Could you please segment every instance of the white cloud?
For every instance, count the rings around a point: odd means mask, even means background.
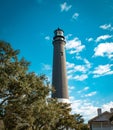
[[[77,65],[73,63],[67,62],[66,63],[67,68],[68,72],[67,71],[68,75],[70,73],[79,72],[86,73],[91,67],[91,63],[86,59],[84,59],[84,63],[86,64],[82,65]]]
[[[62,13],[64,11],[69,11],[67,10],[71,9],[72,5],[68,5],[65,1],[64,3],[60,5]]]
[[[83,75],[77,75],[73,78],[79,81],[82,81],[88,78],[89,77],[85,74],[81,74]]]
[[[96,42],[100,42],[101,40],[105,40],[113,37],[112,35],[107,35],[109,34],[105,35],[104,35],[97,37]]]
[[[74,63],[66,62],[66,68],[69,69],[74,67],[76,65]]]
[[[105,111],[110,111],[110,108],[113,108],[113,102],[112,101],[108,103],[102,105],[102,109]]]
[[[46,36],[45,39],[46,40],[50,40],[50,36]]]
[[[86,65],[85,67],[89,69],[91,68],[91,64],[85,57],[84,62]]]
[[[74,100],[74,98],[70,98],[72,99],[71,104],[72,109],[72,113],[77,113],[82,115],[85,120],[85,122],[86,122],[93,117],[97,115],[97,108],[99,107],[94,106],[92,103],[87,100]]]
[[[82,115],[85,120],[86,124],[87,122],[87,121],[95,117],[96,115],[97,117],[97,110],[98,108],[102,108],[103,113],[105,111],[110,111],[110,108],[113,108],[113,102],[111,101],[105,104],[99,105],[100,106],[94,105],[96,104],[88,100],[83,99],[79,100],[75,100],[74,97],[70,97],[71,105],[72,109],[72,113],[77,113]]]
[[[86,38],[87,41],[90,42],[94,40],[91,36],[90,38]]]
[[[72,91],[76,88],[73,86],[68,86],[69,90],[69,93],[74,92]]]
[[[85,87],[85,88],[77,92],[78,93],[80,94],[81,93],[88,90],[89,88],[90,87]]]
[[[95,91],[87,94],[85,94],[85,97],[90,97],[96,95],[97,92]]]
[[[85,45],[82,45],[81,41],[76,37],[77,38],[75,38],[71,40],[67,40],[66,49],[69,50],[69,53],[72,54],[81,52],[85,47]]]
[[[68,70],[67,72],[68,76],[69,74],[73,74],[75,72],[72,68],[71,70]]]
[[[91,63],[86,59],[83,60],[85,64],[83,65],[77,65],[73,63],[67,62],[66,63],[67,67],[67,71],[68,79],[75,80],[75,79],[79,81],[82,81],[88,78],[88,74],[89,70],[91,67]],[[77,73],[77,72],[81,73],[79,76]]]
[[[102,76],[109,75],[113,74],[113,70],[111,70],[111,68],[113,65],[113,64],[108,64],[106,65],[100,65],[94,69],[96,70],[93,71],[94,77],[94,78]]]
[[[77,54],[75,58],[78,60],[82,60],[82,57],[78,55]]]
[[[42,64],[43,66],[43,70],[51,70],[52,69],[50,65],[46,64]]]
[[[73,74],[70,74],[67,76],[68,80],[73,80],[82,81],[88,78],[88,75],[87,74],[83,74],[74,76]]]
[[[69,75],[67,75],[67,79],[69,80],[73,79],[73,75],[71,74]]]
[[[69,34],[64,37],[67,39],[69,39],[72,35],[73,34]]]
[[[89,87],[85,87],[84,89],[85,91],[89,89]]]
[[[100,25],[100,28],[104,30],[108,30],[112,31],[113,30],[113,26],[112,28],[111,24],[103,24],[105,25]]]
[[[87,69],[85,65],[77,65],[74,67],[74,71],[77,72],[77,71],[81,72],[86,73]]]
[[[74,13],[72,17],[72,19],[76,20],[78,18],[79,14],[80,13]]]
[[[106,43],[102,43],[97,46],[94,50],[95,51],[94,56],[103,56],[101,57],[107,56],[108,58],[112,58],[113,56],[113,42],[109,43],[108,42]]]
[[[76,87],[73,86],[68,86],[69,89],[72,90]]]

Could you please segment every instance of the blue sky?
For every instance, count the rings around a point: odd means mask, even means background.
[[[113,107],[113,0],[55,0],[57,1],[49,0],[0,0],[0,39],[9,42],[16,49],[21,49],[20,57],[24,57],[31,62],[30,71],[33,71],[37,74],[46,74],[51,83],[52,64],[53,52],[52,40],[53,36],[53,31],[59,27],[64,30],[65,35],[67,44],[66,45],[67,72],[68,80],[69,94],[73,112],[80,113],[84,117],[86,121],[95,116],[98,107],[102,108],[102,111],[109,111],[110,108]]]

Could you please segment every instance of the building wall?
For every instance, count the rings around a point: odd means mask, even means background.
[[[110,124],[110,122],[94,122],[93,124],[92,122],[91,129],[92,130],[113,130],[113,125]]]

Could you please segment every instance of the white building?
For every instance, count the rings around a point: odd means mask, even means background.
[[[113,108],[110,109],[110,112],[106,111],[102,113],[101,109],[100,108],[97,110],[98,114],[97,116],[93,118],[88,121],[90,128],[90,130],[113,130]]]

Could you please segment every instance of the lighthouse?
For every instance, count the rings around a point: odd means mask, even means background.
[[[64,35],[64,31],[59,28],[54,31],[53,44],[53,63],[52,78],[52,87],[53,87],[55,91],[52,94],[52,98],[57,98],[59,101],[64,102],[69,102],[68,89],[67,77],[66,70],[66,62],[65,47],[66,42],[65,39]]]

